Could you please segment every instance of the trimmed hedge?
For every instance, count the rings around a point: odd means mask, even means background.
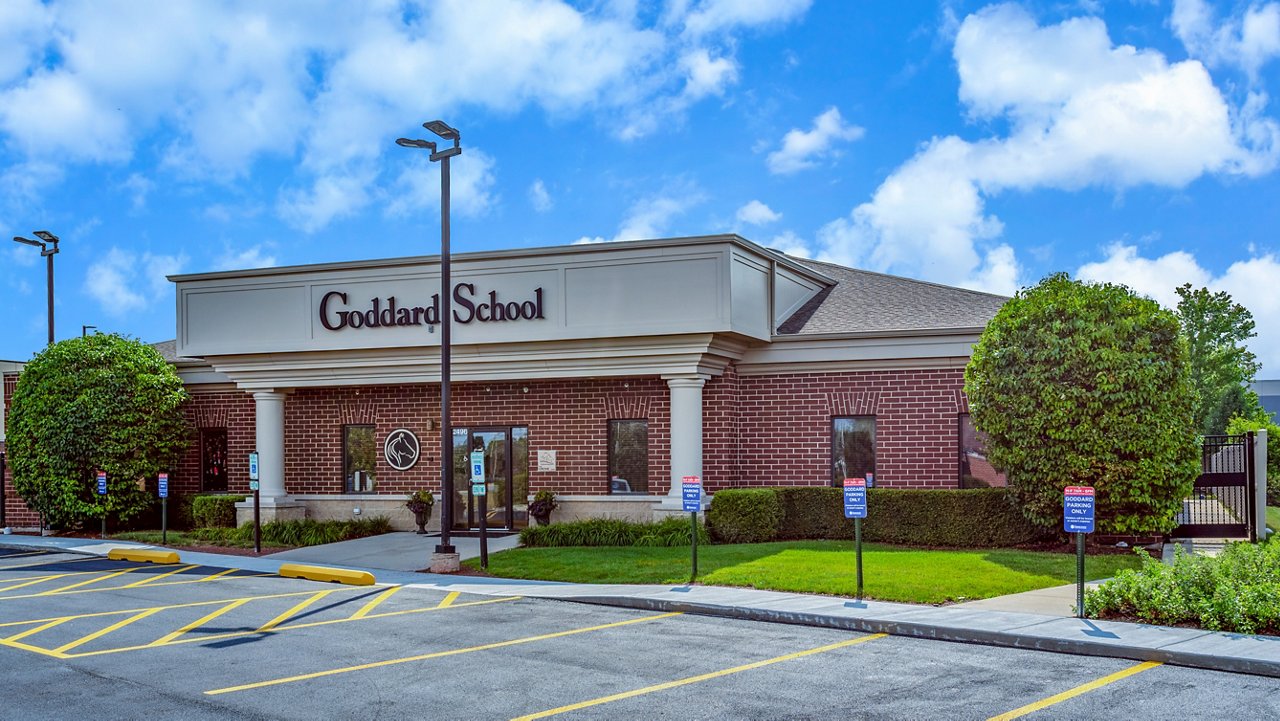
[[[717,492],[707,513],[707,524],[713,538],[720,543],[760,543],[776,540],[784,514],[779,494],[776,489],[734,489]]]
[[[863,524],[863,537],[865,541],[907,545],[966,547],[1004,547],[1035,541],[1049,534],[1029,523],[1017,509],[1004,488],[920,490],[872,489],[868,491],[868,515]],[[842,489],[826,487],[781,487],[761,489],[728,489],[714,493],[708,519],[713,540],[724,543],[822,539],[846,540],[854,537],[854,522],[843,515]]]
[[[193,497],[191,505],[193,524],[196,528],[236,528],[236,513],[235,504],[244,500],[245,496],[233,495],[205,495]]]
[[[591,519],[562,523],[554,523],[544,526],[530,526],[520,532],[521,545],[528,547],[652,546],[667,547],[691,544],[691,524],[686,518],[672,517],[655,523],[641,523],[615,519]],[[699,543],[710,543],[710,537],[705,527],[699,523]]]

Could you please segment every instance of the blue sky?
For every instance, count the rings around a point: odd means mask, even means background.
[[[1182,281],[1228,291],[1255,313],[1263,377],[1280,377],[1280,240],[1280,108],[1268,95],[1280,85],[1280,2],[850,2],[794,0],[323,2],[6,2],[0,3],[0,234],[11,237],[46,228],[64,239],[57,263],[57,336],[70,337],[87,324],[157,342],[174,336],[173,292],[165,274],[435,253],[438,249],[438,172],[421,153],[395,147],[398,135],[424,136],[420,122],[440,117],[461,130],[464,150],[454,167],[454,250],[469,251],[729,232],[784,251],[912,277],[1008,294],[1054,271],[1127,284],[1169,305]],[[45,273],[34,247],[0,246],[0,358],[25,360],[45,344]]]

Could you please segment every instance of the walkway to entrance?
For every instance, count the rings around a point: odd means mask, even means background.
[[[420,535],[409,532],[396,532],[319,546],[307,547],[271,554],[272,560],[400,571],[419,571],[428,567],[431,554],[439,540],[438,534]],[[478,557],[480,553],[479,538],[455,536],[450,538],[463,560]],[[489,553],[515,548],[519,543],[519,535],[488,538]]]

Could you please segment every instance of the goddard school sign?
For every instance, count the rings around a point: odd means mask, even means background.
[[[394,295],[385,298],[373,297],[364,307],[350,308],[348,293],[334,290],[325,294],[319,305],[319,320],[323,327],[332,331],[339,331],[345,328],[370,328],[404,326],[437,325],[440,321],[440,297],[438,293],[432,295],[428,307],[400,305]],[[495,289],[478,299],[475,284],[458,282],[453,289],[453,320],[457,323],[468,324],[474,321],[484,323],[544,319],[544,291],[542,287],[535,288],[531,300],[504,300]]]

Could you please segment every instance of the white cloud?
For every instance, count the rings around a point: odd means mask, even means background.
[[[1274,169],[1280,150],[1280,126],[1262,114],[1263,99],[1257,97],[1233,109],[1197,60],[1170,64],[1158,52],[1112,45],[1103,22],[1097,18],[1077,18],[1043,28],[1021,7],[1001,4],[965,18],[958,32],[954,52],[960,77],[960,97],[974,119],[1008,119],[1010,134],[972,142],[953,136],[931,140],[886,179],[867,202],[818,231],[819,257],[1007,294],[1017,288],[1019,265],[1011,247],[998,241],[1005,228],[999,218],[986,212],[986,200],[1006,190],[1109,188],[1119,190],[1144,184],[1179,188],[1206,174],[1254,176]]]
[[[215,270],[236,270],[271,267],[278,265],[275,255],[268,255],[264,253],[264,245],[256,244],[237,252],[228,247],[215,263]]]
[[[147,253],[139,254],[113,247],[103,257],[90,264],[87,270],[84,285],[85,291],[100,304],[110,316],[120,317],[132,312],[146,310],[150,304],[171,296],[172,286],[165,276],[179,272],[189,259],[184,255],[170,256]]]
[[[1203,267],[1195,257],[1185,251],[1175,251],[1153,258],[1140,256],[1135,246],[1118,243],[1108,247],[1106,260],[1082,265],[1075,274],[1083,280],[1124,284],[1170,308],[1176,307],[1178,300],[1175,288],[1184,283],[1191,283],[1194,288],[1207,287],[1214,292],[1223,291],[1250,310],[1256,324],[1257,337],[1247,343],[1273,378],[1280,367],[1280,296],[1274,292],[1275,279],[1280,277],[1280,261],[1272,254],[1257,255],[1232,264],[1218,276]]]
[[[549,212],[554,206],[554,202],[547,190],[543,180],[540,178],[534,181],[530,186],[528,192],[530,202],[536,212],[541,213]]]
[[[1280,3],[1251,4],[1239,13],[1217,25],[1214,10],[1202,0],[1175,0],[1171,21],[1173,29],[1190,54],[1203,60],[1212,66],[1233,65],[1243,70],[1252,80],[1256,80],[1262,66],[1280,55]]]
[[[685,180],[678,180],[671,183],[661,192],[639,199],[631,205],[623,219],[616,234],[610,240],[600,236],[584,236],[574,241],[574,245],[615,241],[660,238],[670,234],[669,228],[674,220],[705,200],[705,195],[697,186]]]
[[[696,36],[724,30],[738,26],[757,26],[790,21],[803,14],[811,4],[811,0],[708,0],[700,3],[682,19],[687,32]]]
[[[785,231],[775,237],[765,245],[769,248],[787,255],[804,258],[808,258],[812,257],[811,252],[806,242],[791,231]]]
[[[737,34],[794,20],[807,11],[809,0],[673,3],[657,18],[628,1],[576,4],[561,0],[441,1],[414,5],[316,0],[301,13],[295,4],[230,0],[218,3],[101,3],[84,0],[10,0],[0,6],[0,140],[19,158],[57,158],[59,164],[129,162],[142,144],[159,150],[159,165],[142,172],[157,183],[153,169],[182,178],[223,181],[246,175],[260,158],[301,158],[297,175],[285,180],[273,205],[291,224],[313,231],[414,179],[380,172],[385,154],[399,152],[387,140],[405,132],[408,118],[459,117],[463,108],[512,113],[534,108],[556,115],[591,116],[624,138],[640,138],[667,123],[680,124],[692,103],[723,94],[738,79]],[[475,213],[492,200],[477,192]]]
[[[139,173],[132,173],[120,186],[130,194],[132,208],[135,212],[140,211],[146,207],[147,197],[154,188],[156,184]]]
[[[769,154],[766,161],[771,174],[789,174],[813,167],[822,159],[835,156],[839,153],[834,146],[838,141],[852,141],[861,138],[865,132],[863,128],[845,123],[838,109],[833,106],[816,117],[811,130],[792,129],[784,135],[782,148]]]
[[[736,218],[739,223],[753,225],[762,225],[775,222],[783,217],[761,201],[753,199],[738,209],[736,213]]]
[[[450,180],[450,203],[452,212],[465,217],[478,217],[484,215],[496,201],[493,189],[495,182],[494,168],[496,164],[492,157],[477,148],[464,149],[464,153],[451,159]],[[440,205],[440,164],[428,161],[426,152],[415,153],[391,188],[392,200],[387,206],[387,215],[399,216],[427,209],[438,209]]]

